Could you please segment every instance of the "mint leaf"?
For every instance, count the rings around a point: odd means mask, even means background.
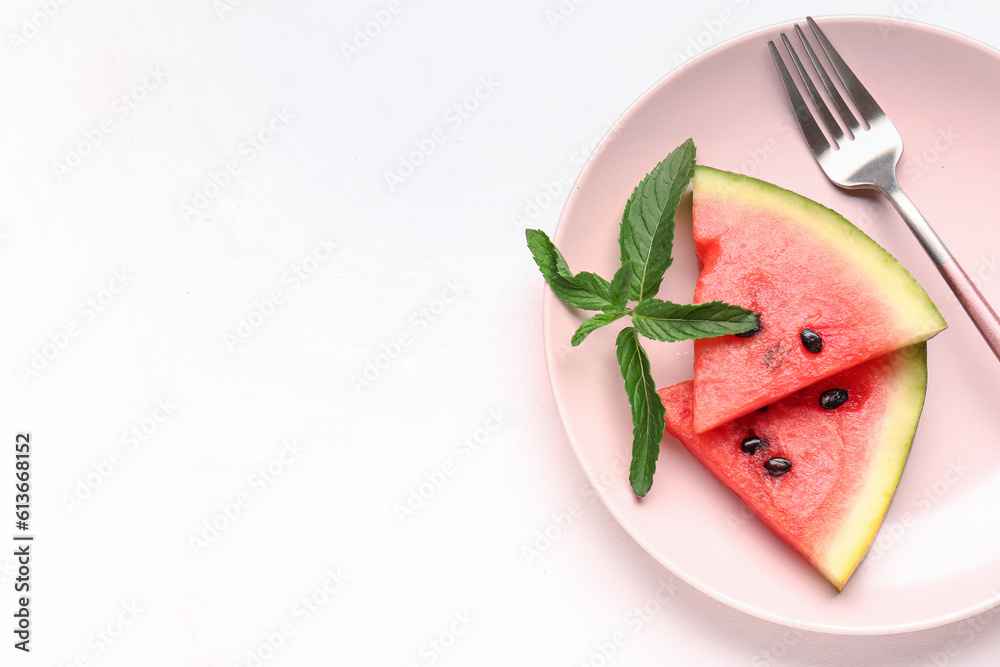
[[[657,293],[664,273],[672,261],[671,257],[676,209],[693,175],[696,150],[692,140],[688,139],[657,165],[636,187],[626,205],[620,229],[619,241],[622,264],[634,263],[639,270],[634,275],[630,285],[630,295],[633,300],[643,300]]]
[[[596,274],[586,271],[582,271],[572,276],[571,281],[575,288],[584,291],[594,299],[595,306],[574,306],[580,308],[585,308],[593,310],[606,308],[611,306],[610,288],[610,284],[607,280]]]
[[[584,272],[574,275],[570,270],[563,256],[545,233],[541,230],[527,229],[526,234],[527,244],[540,271],[557,296],[572,307],[591,310],[602,310],[612,306],[610,295],[610,283],[596,274]]]
[[[571,344],[575,346],[579,345],[590,333],[599,328],[611,323],[628,314],[627,311],[619,310],[610,311],[599,313],[584,321],[576,331],[571,340]]]
[[[634,265],[628,262],[623,264],[615,274],[609,286],[609,296],[612,303],[612,308],[616,310],[625,310],[627,307],[631,283],[636,272]]]
[[[640,343],[636,329],[630,326],[622,329],[617,338],[617,357],[631,408],[633,423],[633,445],[629,479],[633,490],[640,497],[644,496],[650,489],[661,442],[665,427],[665,409],[655,387],[648,358]]]
[[[629,479],[634,492],[641,497],[650,490],[665,426],[665,411],[652,378],[649,359],[641,345],[639,336],[666,342],[710,337],[747,332],[759,325],[759,317],[749,310],[721,302],[685,305],[672,303],[655,298],[666,270],[671,264],[676,211],[693,175],[696,149],[689,138],[657,165],[636,187],[625,206],[619,232],[620,267],[610,282],[591,272],[572,273],[563,256],[543,231],[526,229],[527,244],[542,274],[557,296],[572,307],[600,311],[582,322],[571,338],[572,345],[577,346],[592,332],[629,315],[633,323],[619,332],[616,342],[617,357],[631,409],[633,424],[633,445]]]
[[[682,340],[714,337],[729,334],[741,333],[755,328],[759,322],[757,314],[744,308],[717,301],[700,304],[678,304],[653,298],[640,302],[633,311],[632,322],[639,333],[648,338],[660,341],[672,342]]]

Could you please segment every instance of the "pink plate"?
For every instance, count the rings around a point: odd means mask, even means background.
[[[926,288],[951,326],[930,342],[927,402],[906,469],[886,521],[865,561],[840,594],[761,524],[670,437],[664,441],[652,490],[641,502],[631,493],[626,476],[631,444],[630,414],[615,358],[614,338],[621,326],[605,327],[574,349],[568,341],[585,314],[566,307],[548,291],[544,305],[545,345],[553,393],[569,438],[587,474],[611,512],[636,541],[667,568],[707,594],[748,613],[790,626],[827,632],[869,634],[909,631],[956,621],[1000,603],[1000,367],[899,217],[878,197],[841,191],[827,181],[800,137],[765,44],[790,24],[741,37],[710,51],[670,73],[640,98],[620,119],[582,171],[559,221],[555,240],[574,271],[591,270],[609,277],[616,270],[618,226],[626,199],[643,176],[685,138],[695,139],[699,163],[757,176],[817,200],[845,215],[896,256]],[[1000,186],[1000,54],[980,43],[927,25],[866,17],[828,17],[818,21],[900,130],[906,145],[899,172],[901,183],[993,304],[1000,305]],[[674,257],[659,297],[689,303],[697,272],[690,231],[690,197],[685,198],[679,211]],[[657,385],[664,386],[692,377],[691,343],[647,343]]]

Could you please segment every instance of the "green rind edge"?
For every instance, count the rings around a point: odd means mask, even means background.
[[[763,180],[748,176],[697,164],[693,179],[695,191],[714,197],[734,197],[742,203],[752,203],[782,215],[790,221],[800,224],[809,232],[823,237],[825,241],[843,250],[842,255],[852,259],[862,271],[873,275],[872,283],[879,291],[887,296],[886,300],[902,318],[922,333],[907,343],[917,343],[928,339],[948,326],[945,320],[924,289],[897,259],[863,231],[837,212],[804,196]]]
[[[841,528],[831,541],[817,568],[840,590],[863,560],[878,534],[901,478],[916,432],[926,396],[927,380],[927,343],[919,343],[892,353],[898,360],[892,382],[895,390],[890,409],[885,415],[875,451],[881,455],[882,465],[874,464],[869,470],[867,482],[855,499],[851,516],[845,519]]]

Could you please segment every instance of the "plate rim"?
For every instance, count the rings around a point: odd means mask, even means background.
[[[601,483],[587,468],[572,433],[565,406],[556,391],[554,380],[555,355],[549,344],[549,325],[551,309],[562,304],[549,290],[545,288],[542,303],[542,339],[549,386],[565,434],[584,475],[604,506],[623,530],[655,561],[698,591],[750,616],[796,629],[836,635],[861,636],[899,634],[931,629],[959,622],[1000,605],[1000,596],[994,595],[986,601],[946,614],[911,623],[871,626],[850,626],[791,619],[744,602],[696,579],[661,555],[646,538],[639,534],[610,503]],[[557,246],[565,229],[567,217],[580,183],[609,140],[615,136],[623,122],[653,93],[690,68],[737,44],[758,39],[764,42],[767,35],[773,35],[806,18],[802,17],[774,22],[733,36],[709,47],[667,71],[643,91],[616,117],[578,171],[560,211],[552,237]],[[936,34],[962,43],[980,51],[1000,62],[1000,48],[950,28],[907,17],[899,18],[881,14],[837,13],[813,15],[814,20],[821,24],[825,21],[858,22],[886,22]]]

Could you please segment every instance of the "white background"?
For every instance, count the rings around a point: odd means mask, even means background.
[[[13,547],[0,550],[0,665],[250,665],[993,665],[1000,641],[993,613],[927,631],[880,637],[835,636],[795,630],[737,612],[683,583],[633,543],[589,490],[554,409],[541,348],[542,281],[524,244],[524,221],[552,233],[571,179],[613,120],[681,60],[757,27],[802,19],[800,3],[739,0],[677,4],[651,1],[365,2],[15,0],[0,9],[0,127],[3,150],[0,208],[0,332],[2,479],[0,540],[13,531],[13,440],[21,430],[32,436],[32,653],[13,650]],[[930,22],[1000,47],[998,3],[983,1],[816,2],[810,14],[863,12]]]

